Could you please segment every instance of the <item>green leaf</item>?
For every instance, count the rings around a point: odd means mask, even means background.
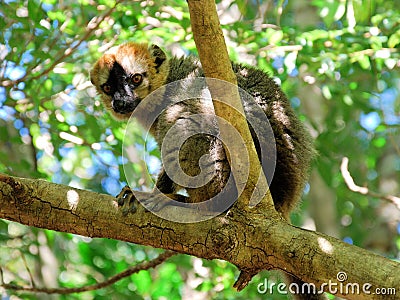
[[[400,29],[398,30],[390,36],[388,41],[388,45],[390,48],[394,48],[398,45],[400,44]]]
[[[329,31],[318,29],[314,30],[311,31],[307,32],[306,32],[302,34],[306,40],[314,41],[320,39],[327,39],[329,36]]]
[[[135,284],[137,288],[138,291],[142,294],[147,294],[148,296],[152,283],[152,279],[149,271],[140,271],[139,273],[132,276],[132,280]]]
[[[49,11],[48,13],[47,11],[48,17],[52,20],[57,20],[61,22],[64,22],[66,19],[66,15],[61,11]]]
[[[245,16],[247,20],[252,20],[256,17],[257,11],[257,7],[255,6],[253,6],[253,2],[245,0],[237,0],[239,1],[235,1],[238,6],[239,10],[243,16]]]
[[[343,99],[344,103],[350,106],[354,104],[352,103],[354,103],[352,99],[349,95],[345,94],[347,95],[344,95]]]
[[[44,83],[44,85],[43,85],[46,90],[51,91],[53,86],[53,81],[49,79],[46,79]]]
[[[354,16],[357,22],[358,23],[362,23],[367,22],[375,9],[376,4],[376,0],[353,0],[352,3],[354,11]]]
[[[341,2],[339,1],[325,1],[324,5],[321,9],[320,11],[320,15],[323,20],[327,26],[328,27],[330,27],[335,20],[335,16],[339,16],[341,14],[340,11],[342,11]],[[339,13],[337,13],[338,11],[339,9]]]
[[[269,40],[269,44],[274,45],[275,45],[279,44],[283,37],[283,32],[280,30],[276,30],[276,32],[275,30],[271,36],[270,36]]]
[[[361,67],[362,68],[365,70],[369,69],[371,68],[370,59],[368,55],[360,55],[357,60]]]
[[[386,144],[386,139],[383,137],[378,138],[373,140],[373,145],[378,148],[381,148],[385,146]]]
[[[322,93],[325,98],[329,100],[332,99],[332,96],[329,86],[325,85],[322,88]]]

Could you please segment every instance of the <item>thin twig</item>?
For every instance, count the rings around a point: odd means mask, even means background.
[[[259,49],[258,48],[258,52],[263,51],[274,51],[279,52],[277,51],[290,52],[297,52],[302,50],[303,48],[303,46],[299,45],[294,45],[280,46],[272,45],[273,44],[266,46]]]
[[[117,274],[102,282],[91,285],[75,288],[44,288],[21,286],[13,284],[6,284],[2,283],[1,286],[6,289],[17,291],[33,292],[37,293],[56,294],[68,294],[84,292],[88,291],[97,290],[111,285],[120,280],[133,274],[143,270],[147,270],[155,267],[174,255],[176,255],[176,253],[172,251],[166,251],[153,260],[147,262],[143,262],[133,267],[129,268],[122,272]]]
[[[0,284],[3,285],[4,285],[4,278],[3,269],[0,265]]]
[[[372,56],[376,54],[376,52],[381,51],[387,51],[391,53],[396,53],[399,51],[395,48],[382,48],[380,49],[366,49],[358,51],[351,53],[349,53],[349,57],[355,57],[363,55]]]
[[[20,251],[22,260],[23,260],[24,265],[29,275],[31,283],[32,286],[35,287],[34,277],[33,276],[26,260],[25,254]]]
[[[349,171],[348,170],[348,164],[349,160],[347,157],[343,157],[340,169],[343,177],[346,184],[350,190],[364,195],[368,195],[372,197],[381,199],[389,202],[393,204],[400,210],[400,198],[395,196],[382,194],[372,191],[367,187],[363,187],[356,185]]]

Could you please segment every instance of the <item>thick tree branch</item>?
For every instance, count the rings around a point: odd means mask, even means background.
[[[185,253],[208,259],[218,258],[229,261],[248,273],[252,274],[256,271],[279,268],[298,277],[305,282],[312,282],[317,285],[326,284],[340,284],[336,277],[339,272],[346,272],[348,280],[344,283],[356,283],[362,286],[368,283],[371,294],[345,295],[343,291],[338,290],[337,294],[350,299],[395,299],[395,297],[372,294],[376,288],[390,287],[400,291],[400,275],[398,263],[325,235],[291,226],[282,220],[269,218],[255,207],[251,213],[244,213],[233,208],[227,215],[192,224],[176,223],[164,220],[149,212],[145,212],[143,207],[139,205],[136,213],[123,217],[114,198],[107,195],[81,190],[41,180],[18,178],[0,175],[0,218],[11,220],[27,225],[54,230],[74,233],[85,236],[116,239]],[[174,213],[174,207],[165,207],[170,213]]]

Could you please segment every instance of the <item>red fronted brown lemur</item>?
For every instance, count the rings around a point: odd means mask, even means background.
[[[276,209],[288,220],[291,212],[299,200],[308,177],[310,165],[314,154],[313,143],[309,133],[295,114],[287,98],[280,88],[268,74],[253,67],[232,62],[232,67],[237,77],[238,86],[252,96],[256,104],[266,115],[272,128],[276,147],[276,168],[269,186]],[[157,46],[137,43],[125,43],[103,55],[95,64],[90,74],[91,80],[107,109],[116,119],[127,121],[142,100],[152,92],[165,85],[183,79],[205,77],[200,63],[196,57],[170,58]],[[178,196],[176,200],[194,203],[201,202],[215,196],[224,188],[230,173],[230,167],[221,141],[215,136],[207,134],[200,134],[188,138],[179,150],[179,162],[182,169],[188,176],[197,176],[201,171],[199,160],[207,154],[207,171],[210,180],[202,186],[191,188],[185,187],[188,197]],[[175,130],[183,132],[193,125],[190,116],[196,114],[214,114],[212,102],[200,99],[188,99],[171,105],[163,110],[152,125],[150,131],[161,148],[167,133],[173,125]],[[159,174],[156,185],[161,192],[172,195],[182,188],[171,179],[163,169]],[[259,155],[261,143],[253,127],[268,126],[256,120],[249,125]],[[255,105],[245,97],[242,102],[246,115],[251,114]],[[305,294],[303,299],[319,299]],[[139,122],[144,120],[145,116],[139,116]],[[264,169],[265,174],[271,171]]]

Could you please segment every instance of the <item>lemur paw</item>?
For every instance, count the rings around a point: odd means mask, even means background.
[[[146,209],[146,211],[157,212],[161,210],[165,207],[170,205],[173,203],[173,199],[170,199],[166,194],[158,193],[151,193],[142,198],[141,196],[140,201],[140,202]]]
[[[136,211],[136,204],[137,200],[129,186],[125,186],[117,196],[116,195],[118,206],[121,207],[121,208],[123,216],[127,216],[130,213],[135,213]]]
[[[182,195],[176,194],[165,194],[158,192],[149,193],[147,192],[135,191],[135,194],[130,188],[126,185],[116,197],[118,205],[121,209],[124,217],[130,213],[135,213],[137,209],[138,201],[145,207],[146,211],[157,212],[161,210],[165,207],[171,205],[179,206],[179,205],[188,201],[188,198]]]

